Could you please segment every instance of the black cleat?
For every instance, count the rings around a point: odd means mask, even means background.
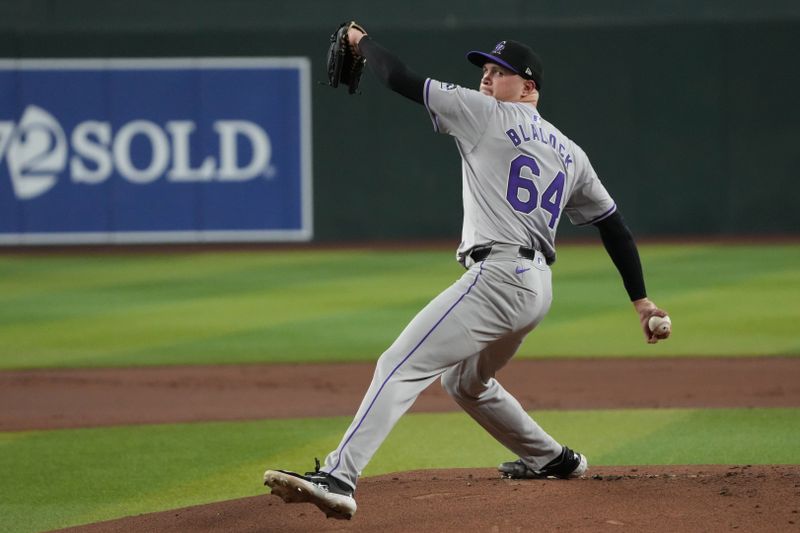
[[[357,508],[355,500],[353,496],[354,490],[345,483],[327,473],[319,471],[319,461],[317,461],[315,471],[301,475],[295,472],[280,470],[267,470],[264,474],[264,485],[271,487],[272,493],[280,497],[287,503],[312,503],[325,513],[328,518],[351,519]]]
[[[528,467],[521,459],[511,462],[504,462],[497,468],[503,477],[513,479],[531,479],[554,478],[566,479],[581,476],[587,471],[588,467],[586,457],[564,446],[560,455],[539,470],[534,470]]]

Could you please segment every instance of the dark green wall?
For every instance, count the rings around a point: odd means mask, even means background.
[[[545,81],[540,107],[542,114],[583,147],[638,235],[800,234],[800,217],[794,203],[800,196],[800,111],[795,98],[800,82],[800,2],[773,2],[764,7],[742,2],[569,2],[499,1],[487,12],[486,3],[475,0],[432,5],[418,0],[382,7],[380,3],[304,1],[289,3],[246,0],[106,1],[95,0],[0,2],[0,55],[7,57],[276,56],[310,56],[315,80],[323,81],[328,34],[343,19],[355,16],[383,43],[421,74],[476,87],[479,72],[462,58],[468,49],[489,48],[502,38],[526,41],[538,50],[545,63]],[[387,91],[368,75],[358,97],[320,85],[313,86],[315,234],[317,240],[460,238],[460,160],[451,139],[433,134],[425,109]],[[562,223],[560,235],[576,235],[578,231]]]

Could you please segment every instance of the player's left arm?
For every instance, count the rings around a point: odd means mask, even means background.
[[[390,89],[424,106],[424,89],[426,78],[420,76],[412,71],[396,56],[357,28],[351,28],[348,33],[348,38],[352,46],[367,59],[367,65],[382,83]]]
[[[497,101],[493,98],[477,91],[464,89],[452,83],[436,82],[431,78],[418,75],[410,69],[391,52],[357,28],[351,28],[348,32],[348,38],[352,47],[367,60],[366,64],[381,83],[393,91],[426,107],[436,132],[451,135],[457,139],[463,151],[469,152],[480,142],[491,115],[497,111]]]
[[[613,214],[594,224],[598,229],[605,248],[621,276],[626,290],[639,316],[640,322],[647,342],[653,344],[670,336],[670,330],[663,333],[651,331],[648,322],[652,316],[667,317],[667,312],[661,309],[647,297],[646,289],[638,249],[633,236],[620,212],[616,210]]]

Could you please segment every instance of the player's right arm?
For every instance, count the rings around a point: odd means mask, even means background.
[[[638,315],[645,338],[647,342],[653,344],[668,337],[669,333],[661,334],[651,331],[648,322],[651,316],[667,316],[666,311],[661,310],[647,296],[641,264],[637,246],[632,234],[620,213],[617,209],[613,214],[593,224],[599,231],[604,246],[608,254],[621,276],[626,290]]]
[[[613,200],[601,182],[583,150],[578,145],[573,145],[575,160],[574,177],[576,184],[565,207],[565,212],[573,223],[579,225],[592,225],[597,228],[606,251],[620,274],[626,291],[639,317],[641,327],[647,343],[655,343],[668,337],[670,333],[658,334],[650,330],[648,323],[651,316],[667,316],[666,312],[660,309],[647,296],[643,272],[637,245],[633,235]]]

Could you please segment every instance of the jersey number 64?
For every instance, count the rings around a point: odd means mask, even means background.
[[[540,169],[535,159],[526,155],[519,155],[512,161],[510,166],[506,199],[516,211],[528,214],[538,207],[548,212],[551,216],[548,225],[550,229],[554,228],[561,211],[560,207],[565,185],[565,175],[563,171],[559,171],[555,177],[540,196],[535,183],[532,179],[522,176],[522,169],[527,167],[534,176],[540,177]],[[527,191],[527,200],[520,199],[520,189]]]

